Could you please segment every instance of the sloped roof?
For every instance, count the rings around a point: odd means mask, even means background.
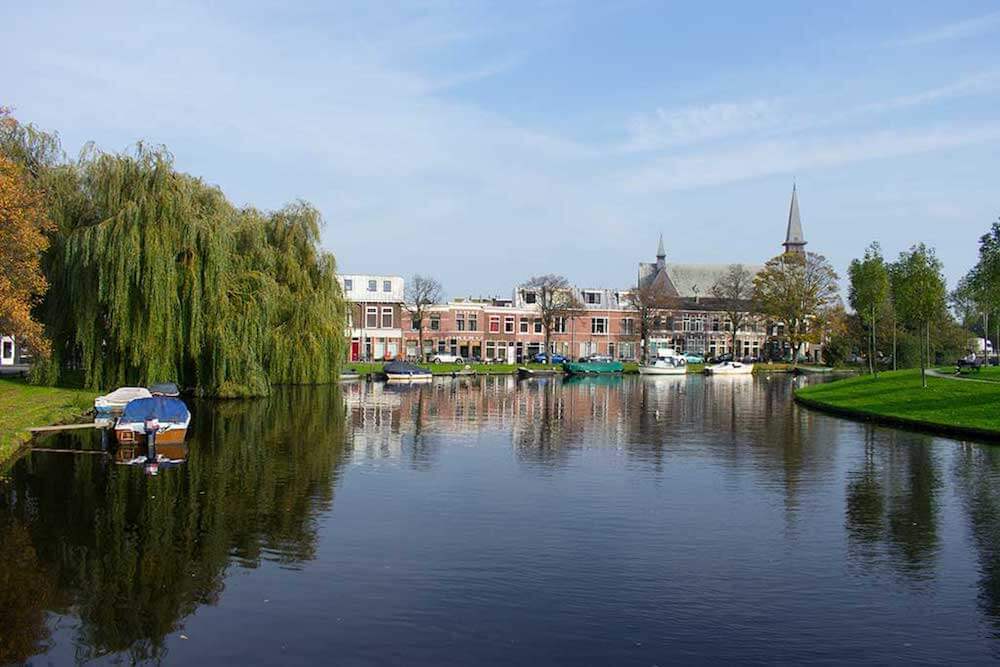
[[[684,297],[709,297],[714,283],[727,272],[731,264],[686,264],[666,263],[666,271],[679,296]],[[742,264],[753,274],[758,273],[763,267],[762,265],[750,264]]]
[[[785,245],[805,245],[806,242],[803,233],[796,189],[793,185],[786,236]]]

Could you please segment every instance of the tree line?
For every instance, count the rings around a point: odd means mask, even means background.
[[[234,206],[217,187],[175,169],[171,154],[163,147],[140,144],[124,153],[107,153],[88,145],[75,160],[65,158],[57,136],[19,122],[6,110],[0,109],[0,221],[18,231],[5,239],[0,277],[0,330],[27,343],[35,357],[31,376],[36,383],[56,383],[71,373],[82,373],[83,385],[96,389],[169,380],[212,396],[266,395],[271,385],[335,382],[345,352],[346,303],[335,277],[336,261],[319,247],[322,222],[319,212],[306,202],[294,202],[275,212]]]

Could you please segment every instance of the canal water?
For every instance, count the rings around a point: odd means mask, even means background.
[[[263,401],[196,403],[186,462],[152,475],[100,455],[34,453],[15,464],[0,482],[0,663],[27,660],[40,664],[153,661],[171,664],[642,665],[708,662],[960,663],[994,661],[1000,653],[1000,448],[875,427],[820,415],[792,404],[797,379],[776,375],[752,378],[598,378],[578,380],[446,379],[414,388],[362,383],[333,387],[283,389]],[[97,448],[96,437],[76,435],[51,437],[46,446]]]

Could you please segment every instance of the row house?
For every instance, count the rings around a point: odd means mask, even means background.
[[[349,357],[351,361],[366,359],[393,359],[401,356],[403,348],[404,281],[402,277],[389,275],[368,275],[355,274],[337,276],[348,304],[348,335],[350,339]]]
[[[425,358],[440,353],[459,355],[465,359],[478,359],[507,363],[519,363],[543,352],[545,337],[540,313],[530,288],[518,288],[513,299],[463,299],[430,307],[423,333]],[[578,290],[584,307],[572,316],[559,319],[550,335],[551,352],[574,358],[600,353],[627,360],[634,359],[637,347],[635,317],[621,303],[624,293],[603,289]],[[417,358],[419,333],[409,313],[404,313],[405,350],[407,358]]]

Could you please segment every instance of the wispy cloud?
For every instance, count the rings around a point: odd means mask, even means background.
[[[626,151],[647,151],[694,143],[736,135],[773,126],[777,123],[782,113],[782,103],[773,99],[759,99],[742,102],[724,102],[674,109],[658,109],[651,113],[635,114],[628,123],[628,137],[625,147]]]
[[[625,190],[638,193],[665,192],[720,185],[776,174],[839,166],[871,160],[897,157],[1000,140],[1000,122],[960,130],[945,126],[901,131],[879,131],[839,137],[753,142],[729,148],[668,157],[630,173],[626,172],[621,181]]]
[[[908,35],[888,42],[888,46],[919,46],[955,40],[980,34],[1000,27],[1000,11],[947,24],[928,30]]]

